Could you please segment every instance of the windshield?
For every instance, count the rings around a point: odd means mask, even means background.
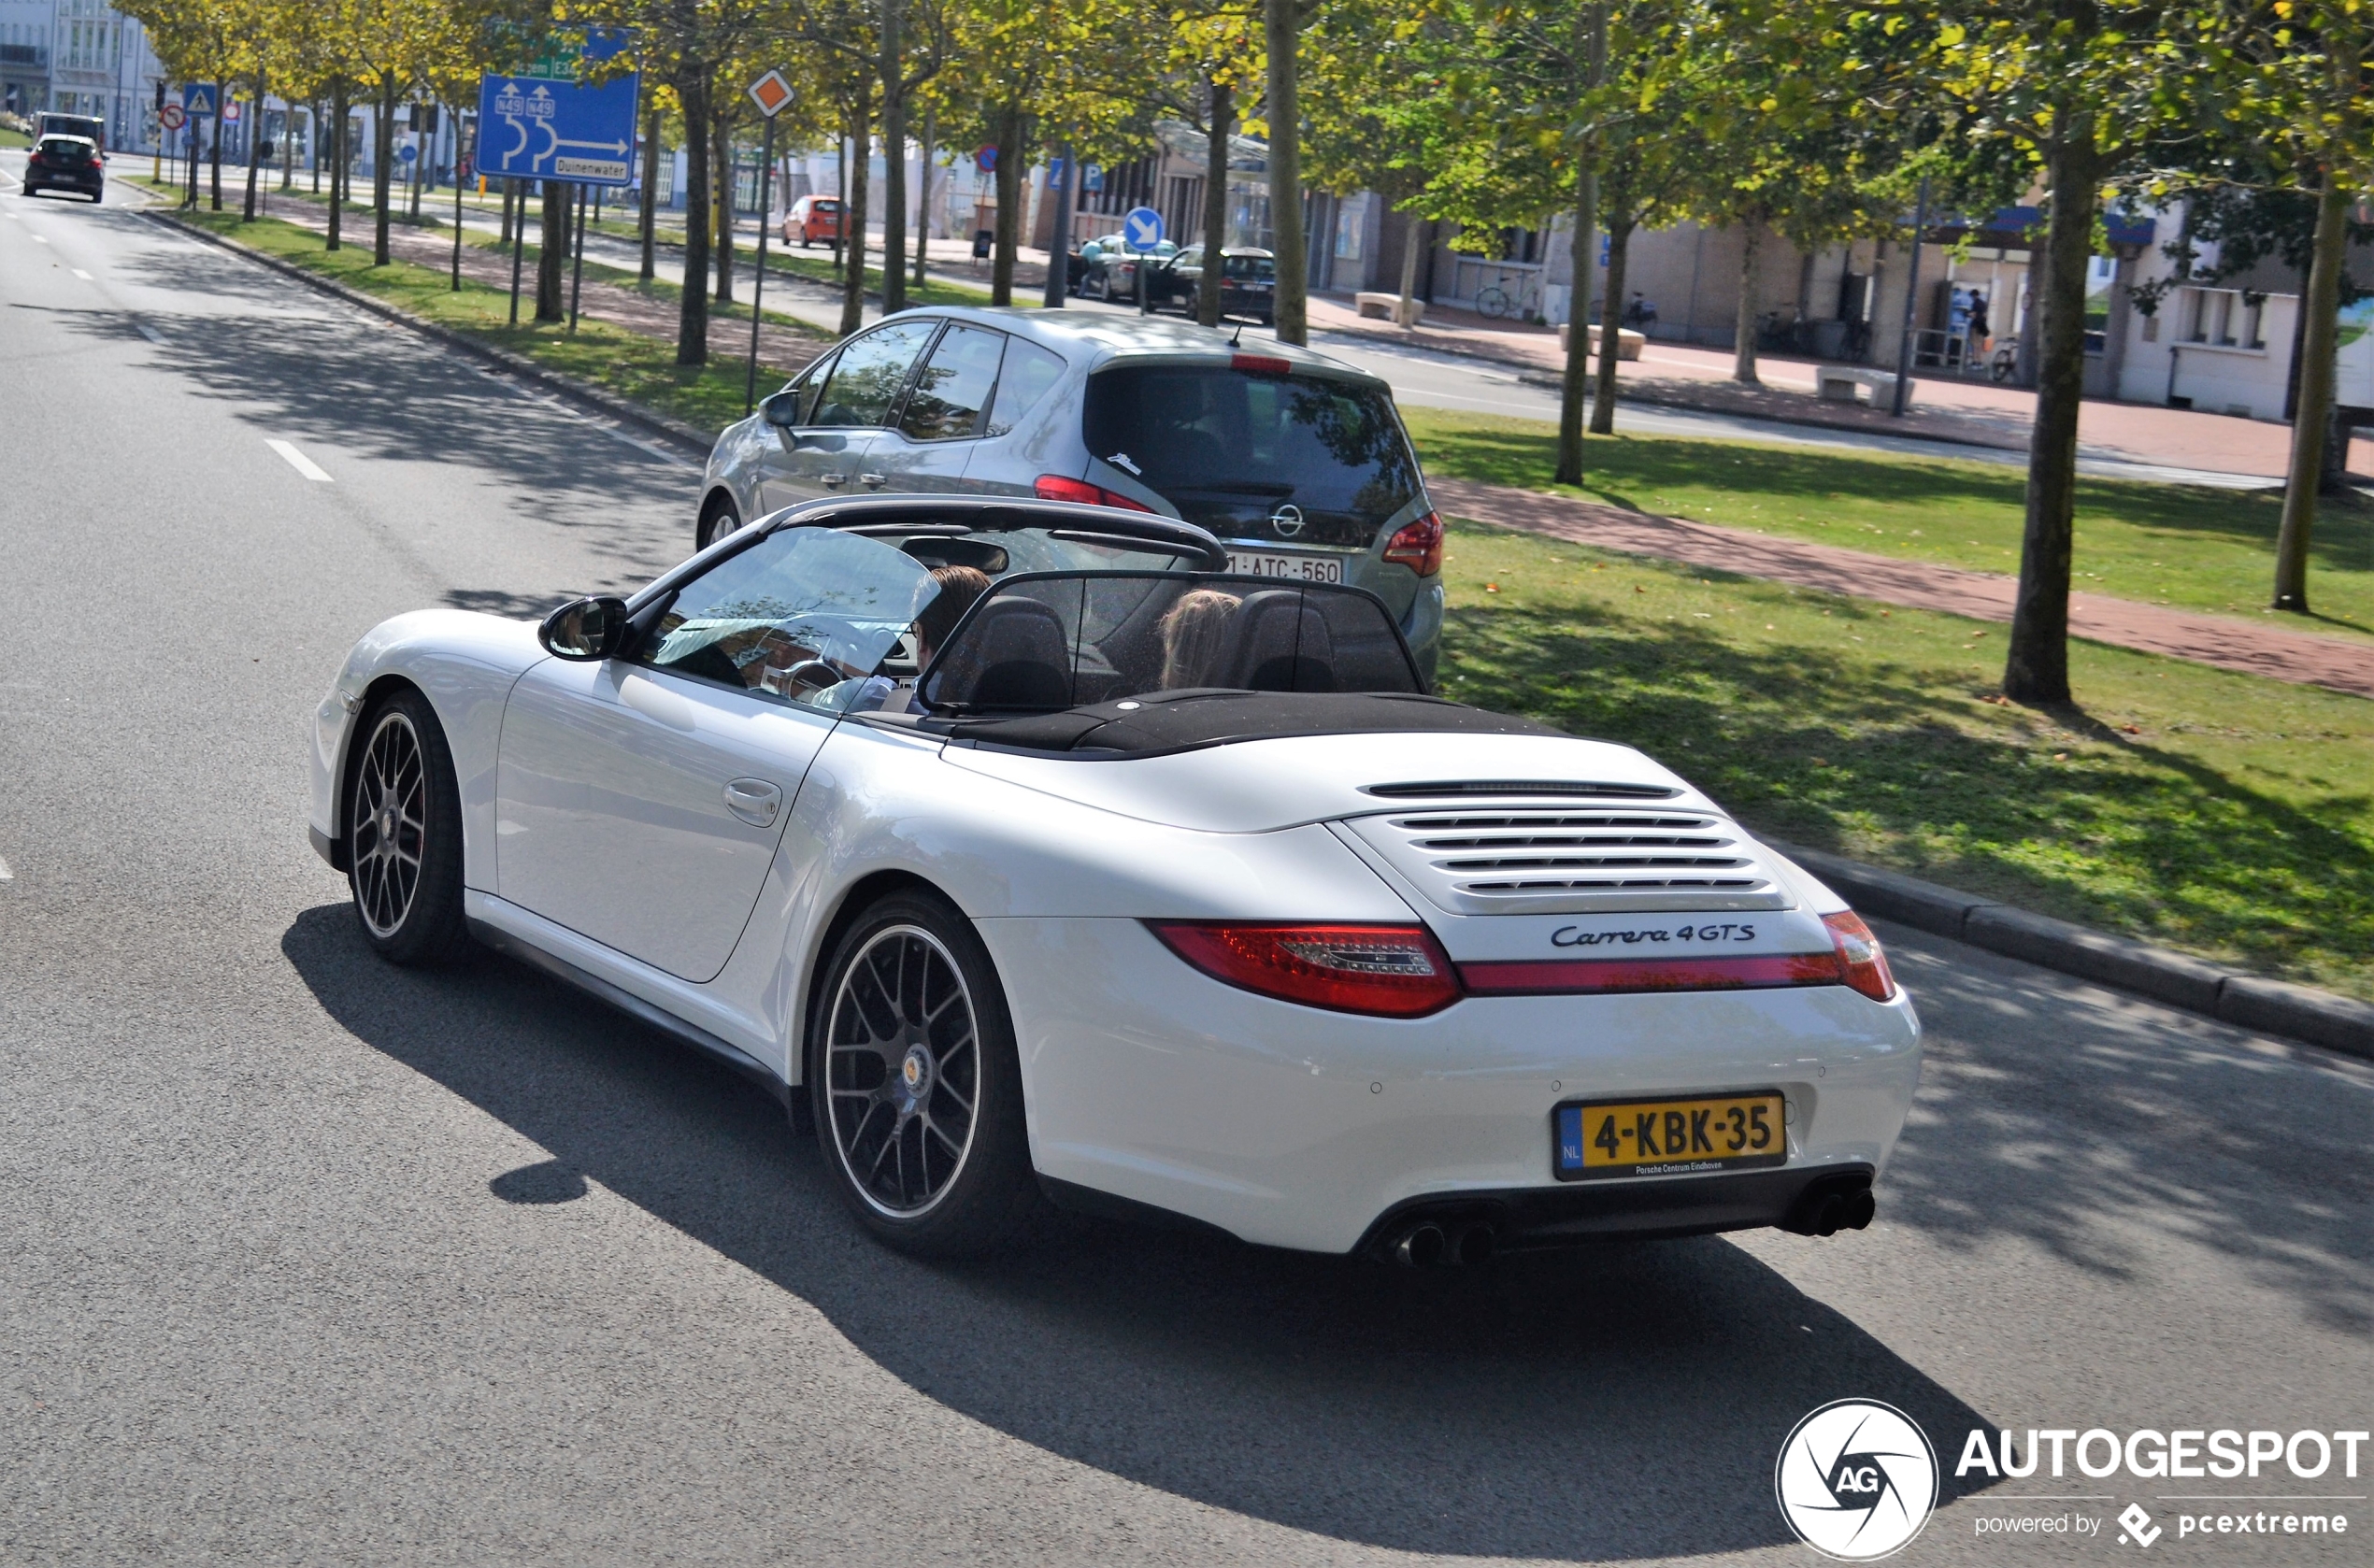
[[[924,563],[880,540],[828,529],[797,527],[770,534],[684,585],[654,629],[642,663],[799,706],[839,709],[855,694],[852,684],[874,673],[938,590]]]
[[[1085,400],[1084,435],[1093,455],[1139,478],[1193,521],[1225,538],[1277,538],[1301,544],[1367,548],[1383,523],[1419,494],[1418,471],[1385,387],[1306,374],[1264,374],[1209,363],[1186,364],[1118,364],[1092,376]]]
[[[921,694],[932,711],[951,713],[1050,712],[1164,691],[1212,689],[1259,691],[1417,693],[1423,690],[1405,644],[1381,603],[1361,591],[1316,584],[1280,586],[1272,579],[1219,574],[1105,572],[1032,575],[1000,581],[965,618],[923,677]]]

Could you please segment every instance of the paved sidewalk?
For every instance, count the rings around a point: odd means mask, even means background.
[[[1758,358],[1762,387],[1733,382],[1731,351],[1652,340],[1637,362],[1620,362],[1620,397],[1722,413],[2022,450],[2028,446],[2036,394],[2021,389],[1952,378],[1919,377],[1913,406],[1902,420],[1869,406],[1823,403],[1814,396],[1814,360],[1766,354]],[[2167,407],[2089,399],[2082,406],[2079,431],[2084,454],[2170,466],[2281,478],[2287,469],[2289,425]],[[1547,378],[1561,375],[1565,362],[1553,328],[1486,319],[1454,307],[1428,306],[1425,321],[1413,330],[1357,315],[1348,298],[1313,295],[1309,308],[1312,330],[1361,335],[1388,342],[1495,360]],[[2374,477],[2374,436],[2361,435],[2353,443],[2350,472]]]
[[[1441,509],[1455,516],[1626,553],[1641,554],[1861,598],[2004,622],[2011,619],[2016,583],[2014,577],[1887,557],[1740,530],[1639,513],[1580,500],[1451,478],[1429,478],[1427,487]],[[2086,639],[2374,699],[2374,648],[2336,638],[2096,595],[2071,595],[2071,633]]]

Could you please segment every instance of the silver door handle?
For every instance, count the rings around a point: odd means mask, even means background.
[[[845,485],[848,479],[848,475],[832,471],[822,476],[822,482],[828,488],[837,489]]]
[[[726,783],[723,791],[725,805],[732,814],[753,826],[765,827],[773,823],[781,802],[782,791],[774,784],[752,778],[738,778]]]
[[[860,476],[862,482],[871,489],[879,489],[885,485],[887,481],[886,477],[880,474],[865,474]]]

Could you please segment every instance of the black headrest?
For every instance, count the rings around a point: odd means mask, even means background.
[[[985,603],[936,663],[925,697],[933,706],[1056,710],[1071,706],[1071,648],[1064,624],[1051,609],[1033,598],[1004,594]]]
[[[1210,685],[1255,691],[1324,692],[1336,691],[1333,641],[1324,617],[1295,590],[1271,590],[1252,593],[1235,610],[1225,643],[1224,667],[1206,677]]]

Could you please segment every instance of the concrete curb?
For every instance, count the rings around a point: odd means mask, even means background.
[[[2243,1028],[2278,1034],[2363,1058],[2374,1059],[2374,1005],[2314,989],[2232,972],[2196,958],[2110,934],[1819,850],[1762,839],[1850,899],[1857,910],[2076,976],[2132,991]]]
[[[716,438],[693,426],[537,364],[528,359],[439,324],[420,319],[384,301],[200,226],[183,222],[169,211],[151,207],[141,210],[141,215],[211,244],[396,324],[501,368],[505,372],[585,405],[604,414],[666,439],[706,463]]]

